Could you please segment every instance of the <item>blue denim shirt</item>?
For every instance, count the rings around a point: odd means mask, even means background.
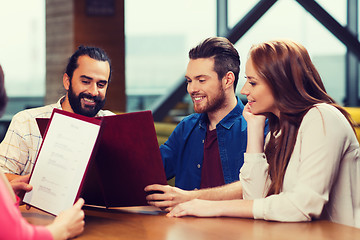
[[[181,121],[175,129],[169,138],[160,148],[161,153],[167,178],[170,179],[176,176],[175,181],[175,185],[180,188],[185,190],[200,189],[202,167],[204,151],[204,143],[206,135],[207,123],[207,114],[192,114]],[[225,183],[230,183],[239,180],[239,171],[244,161],[244,152],[246,151],[247,139],[247,125],[242,113],[244,106],[238,98],[238,103],[234,109],[218,123],[216,127],[221,161]]]

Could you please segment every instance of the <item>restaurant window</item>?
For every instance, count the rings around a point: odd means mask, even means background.
[[[188,60],[187,54],[189,49],[207,37],[216,35],[216,0],[181,1],[157,0],[153,1],[125,0],[126,70],[126,91],[128,98],[128,111],[144,109],[149,109],[156,99],[172,90],[174,86],[183,78]],[[345,61],[346,47],[298,3],[294,0],[277,1],[270,9],[235,45],[241,57],[241,67],[240,78],[236,93],[246,102],[244,97],[240,95],[240,90],[244,82],[244,69],[249,49],[252,44],[273,39],[291,39],[302,44],[307,48],[312,59],[322,78],[328,92],[338,103],[343,104],[345,97]],[[228,0],[228,20],[229,28],[233,27],[260,1],[256,0],[244,1]],[[319,0],[317,2],[341,24],[346,26],[346,0],[333,1]]]
[[[5,85],[9,97],[30,96],[44,96],[45,92],[45,0],[18,0],[16,1],[0,1],[0,27],[1,31],[0,44],[0,62],[5,73]]]
[[[0,119],[0,141],[2,140],[12,116],[16,113],[26,108],[30,108],[43,105],[45,89],[45,0],[18,0],[16,1],[0,1],[0,27],[1,31],[0,38],[0,63],[3,69],[5,76],[5,87],[9,99],[5,113]]]
[[[170,0],[155,0],[151,1],[137,0],[125,0],[125,42],[126,56],[125,60],[126,74],[127,111],[132,111],[145,109],[149,109],[156,99],[164,94],[169,92],[184,76],[188,60],[188,51],[202,40],[210,36],[216,36],[216,0],[184,0],[180,1]]]

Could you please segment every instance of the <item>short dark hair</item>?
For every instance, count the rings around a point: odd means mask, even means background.
[[[81,45],[74,54],[70,57],[66,68],[65,73],[69,76],[70,80],[72,79],[75,69],[79,66],[78,63],[78,57],[86,55],[93,59],[100,61],[105,61],[109,63],[110,71],[110,72],[108,80],[110,82],[112,71],[111,64],[111,60],[103,49],[97,47],[85,46]]]
[[[237,85],[239,75],[240,67],[240,59],[239,55],[237,51],[231,42],[227,39],[223,37],[210,37],[201,42],[200,44],[193,48],[189,52],[189,59],[208,58],[214,58],[214,70],[217,74],[220,81],[224,77],[227,72],[231,71],[235,74],[234,88],[234,92]]]

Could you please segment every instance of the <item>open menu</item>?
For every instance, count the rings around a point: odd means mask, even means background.
[[[60,110],[55,110],[55,113],[64,113],[59,115],[71,116],[75,119],[69,121],[79,123],[78,130],[70,130],[70,126],[61,118],[59,122],[54,122],[54,116],[50,119],[38,118],[37,121],[40,132],[44,140],[34,167],[30,182],[34,187],[34,191],[28,193],[24,201],[29,204],[56,215],[60,210],[74,203],[74,198],[83,197],[86,205],[102,208],[111,208],[147,205],[145,186],[152,184],[167,184],[166,177],[157,140],[153,119],[151,111],[142,111],[89,119],[78,115],[69,114]],[[72,162],[68,164],[60,158],[55,161],[50,159],[51,153],[72,159],[75,153],[78,160],[81,155],[88,163],[87,168],[82,165],[77,166]],[[51,146],[52,141],[59,141],[60,147]],[[84,154],[78,153],[78,143],[84,150]],[[59,165],[59,174],[53,168],[52,164]],[[58,205],[56,211],[47,210],[53,205]],[[72,192],[68,199],[60,194]],[[67,190],[61,188],[66,183],[71,183]],[[65,139],[58,139],[60,135],[68,135]],[[83,138],[90,142],[86,146],[83,142]],[[34,194],[41,185],[41,193]],[[43,181],[47,183],[49,177],[53,181],[44,185]],[[63,134],[66,132],[75,138],[70,140],[68,134]],[[85,128],[86,132],[81,132],[81,128]],[[90,153],[91,157],[85,154],[85,152]],[[76,175],[76,180],[70,179]],[[57,179],[51,178],[59,175]],[[67,206],[61,202],[67,202]]]
[[[100,131],[101,119],[90,118],[55,109],[51,116],[49,124],[32,172],[29,183],[33,186],[33,190],[25,194],[23,201],[30,205],[43,210],[54,215],[58,215],[62,211],[71,207],[78,198],[85,173],[89,164]]]

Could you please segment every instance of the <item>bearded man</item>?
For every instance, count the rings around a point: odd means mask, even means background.
[[[219,186],[239,180],[239,171],[242,166],[247,143],[247,125],[242,113],[244,106],[235,94],[240,68],[240,60],[237,50],[226,38],[214,37],[206,39],[189,52],[189,61],[186,72],[187,90],[193,101],[195,113],[188,116],[180,122],[166,142],[160,148],[166,174],[168,179],[175,177],[175,186],[180,189],[189,190]],[[166,192],[168,188],[157,185],[147,186],[146,191],[159,191]],[[156,200],[163,200],[160,193]],[[148,200],[154,199],[150,194]]]
[[[37,108],[29,109],[19,112],[13,117],[3,141],[0,145],[0,166],[10,181],[20,176],[17,175],[26,175],[30,173],[34,165],[35,160],[42,142],[42,138],[36,122],[36,118],[50,118],[54,108],[56,108],[90,117],[112,115],[112,112],[105,110],[101,110],[105,103],[106,94],[111,76],[111,62],[104,50],[96,47],[80,46],[76,52],[70,58],[63,77],[63,84],[66,91],[66,95],[60,98],[57,103]]]

